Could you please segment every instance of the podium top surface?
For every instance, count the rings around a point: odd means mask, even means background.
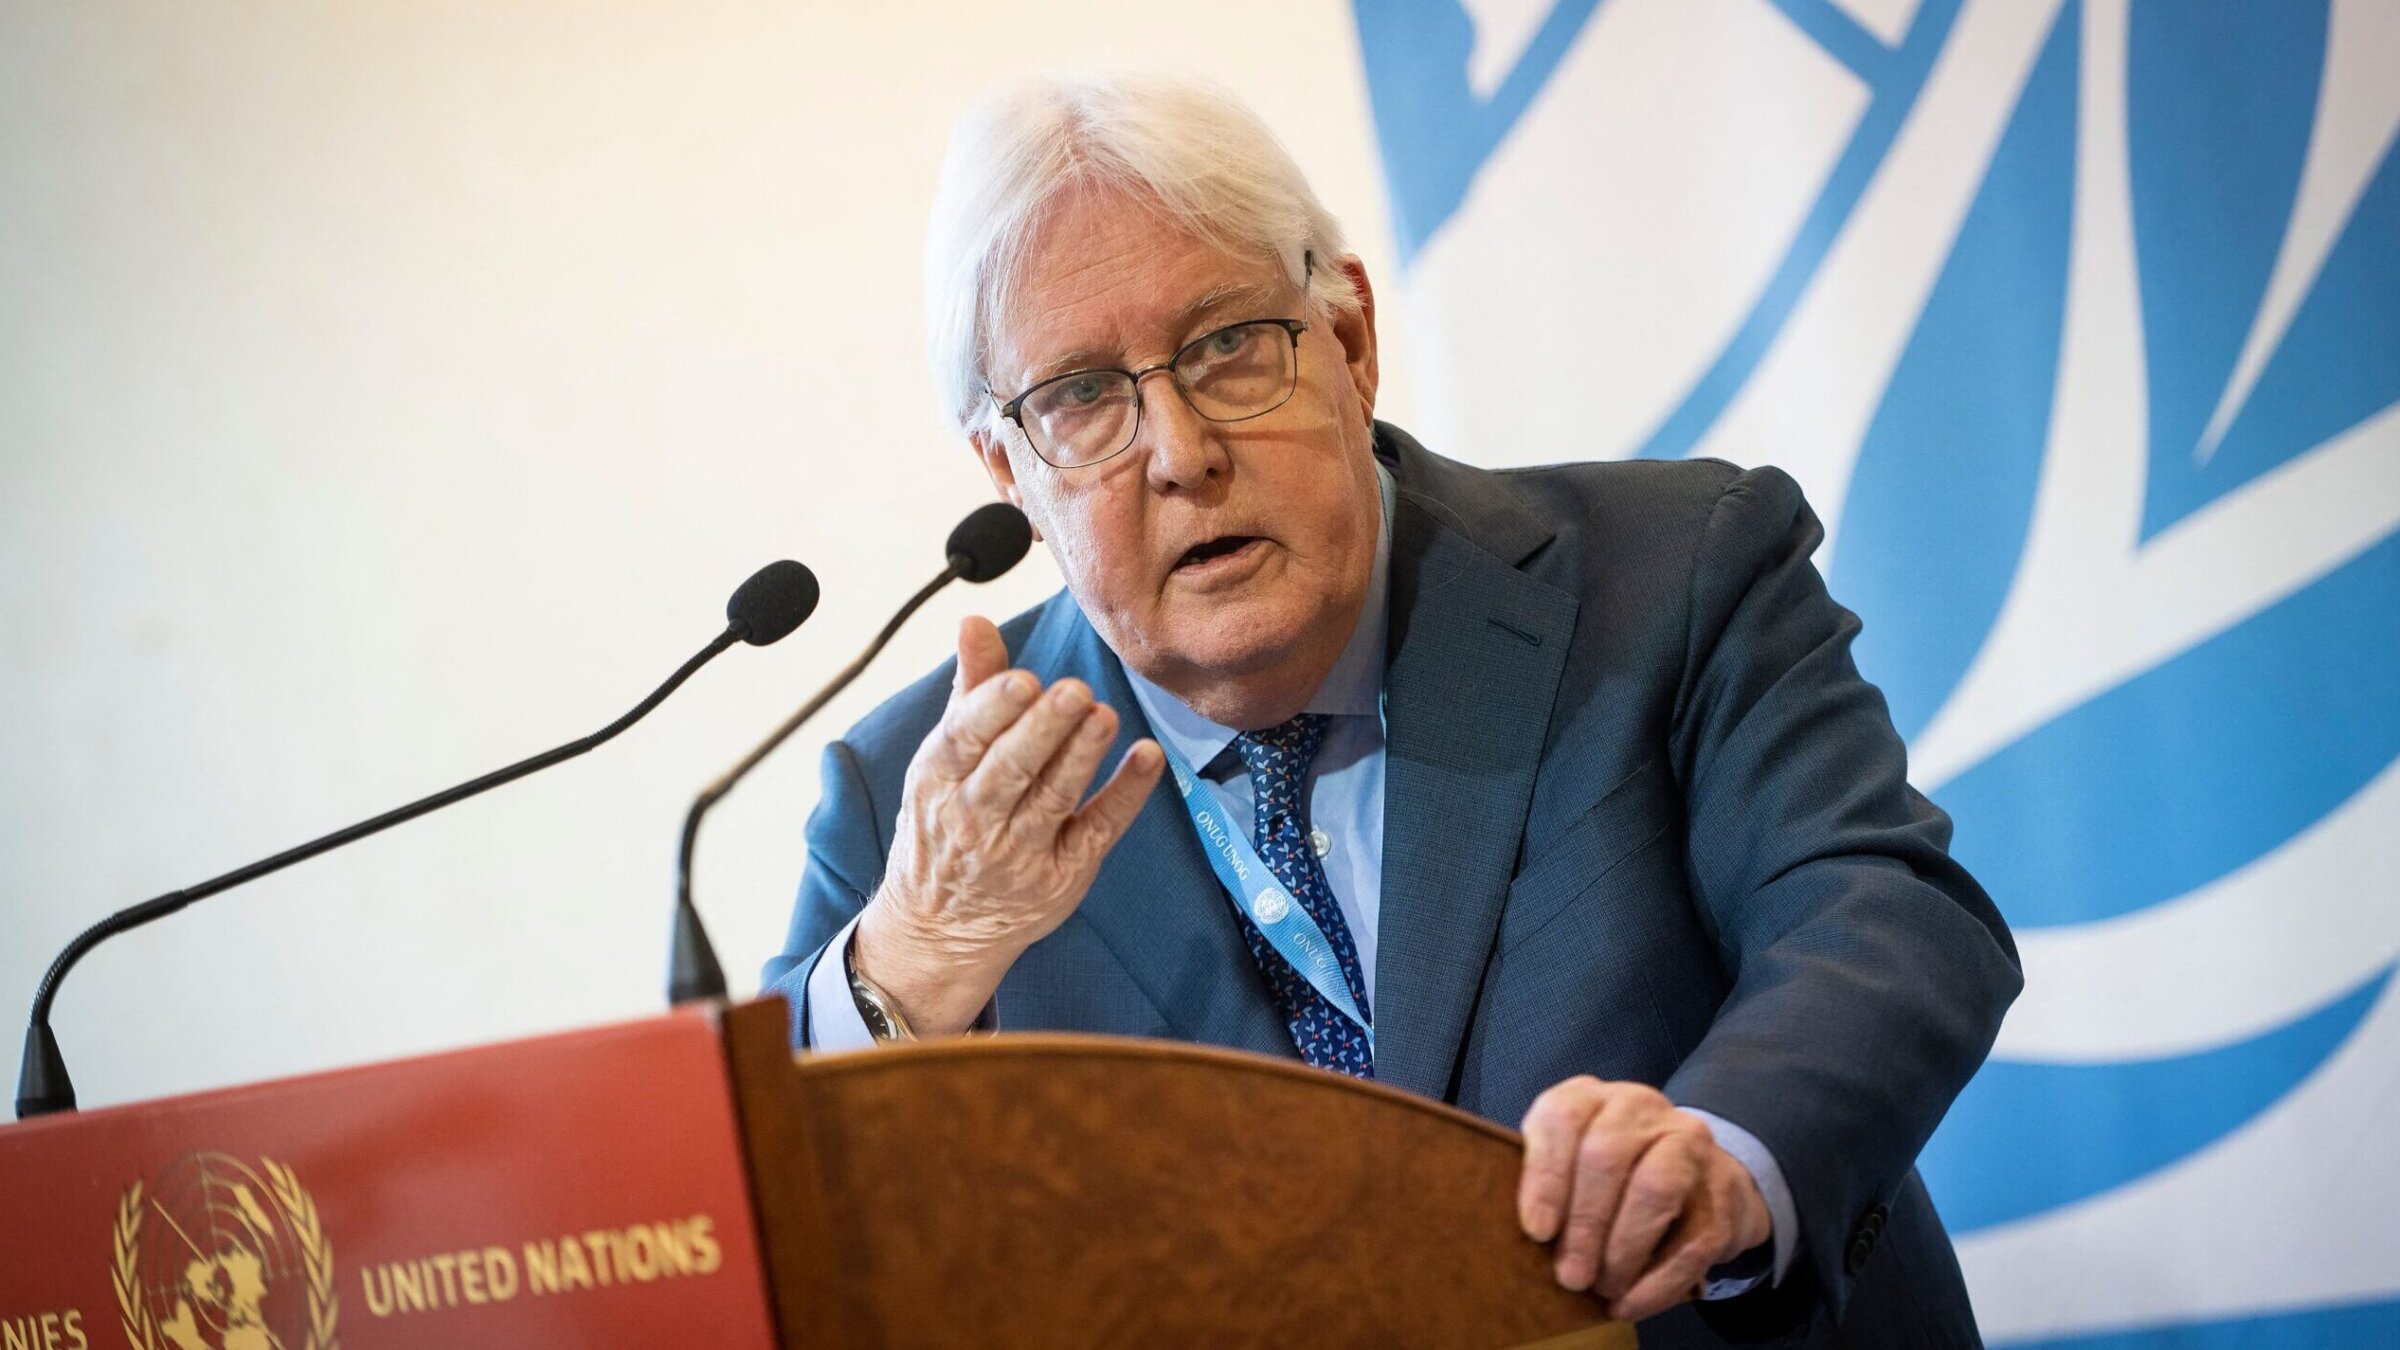
[[[806,1204],[812,1231],[789,1233],[769,1263],[789,1343],[837,1347],[1134,1345],[1436,1347],[1631,1347],[1631,1328],[1608,1323],[1598,1300],[1556,1286],[1547,1248],[1522,1236],[1513,1208],[1522,1145],[1515,1133],[1435,1101],[1286,1061],[1207,1046],[1084,1035],[1020,1034],[818,1055],[745,1047],[747,1009],[734,1012],[735,1075],[764,1213]],[[794,1309],[804,1308],[815,1339],[789,1340]]]

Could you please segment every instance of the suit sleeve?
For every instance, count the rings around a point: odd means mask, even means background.
[[[767,962],[762,973],[762,992],[782,993],[791,1007],[793,1044],[800,1049],[817,1045],[810,1008],[811,975],[836,938],[843,937],[880,882],[885,860],[875,809],[854,750],[842,741],[827,744],[821,760],[821,794],[806,827],[808,856],[784,951]]]
[[[1771,468],[1735,476],[1713,506],[1690,579],[1690,631],[1673,721],[1673,752],[1688,811],[1688,872],[1733,984],[1707,1035],[1666,1085],[1669,1097],[1747,1128],[1779,1159],[1794,1198],[1800,1235],[1795,1275],[1780,1288],[1702,1308],[1704,1317],[1748,1336],[1840,1315],[1881,1218],[1946,1109],[1985,1057],[2022,982],[2013,941],[1989,896],[1949,855],[1950,819],[1907,784],[1905,751],[1879,691],[1860,677],[1849,652],[1860,621],[1832,601],[1810,558],[1824,534],[1791,478]]]

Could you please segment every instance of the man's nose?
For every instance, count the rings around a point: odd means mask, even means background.
[[[1230,468],[1230,461],[1214,430],[1214,424],[1196,414],[1169,370],[1146,371],[1137,385],[1137,395],[1141,400],[1141,423],[1137,438],[1146,442],[1148,477],[1155,490],[1189,489]],[[1149,383],[1153,376],[1162,377],[1159,383]]]

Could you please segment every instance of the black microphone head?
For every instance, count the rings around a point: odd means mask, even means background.
[[[1006,502],[993,502],[978,508],[962,520],[949,537],[945,548],[951,567],[959,578],[974,583],[988,582],[1006,573],[1022,560],[1032,545],[1031,523],[1020,509]]]
[[[811,570],[797,561],[779,560],[759,569],[738,588],[727,603],[726,617],[747,644],[761,646],[772,644],[791,633],[812,614],[819,601],[819,583]]]

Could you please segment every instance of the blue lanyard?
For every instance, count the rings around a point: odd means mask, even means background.
[[[1215,794],[1198,778],[1182,755],[1160,738],[1178,793],[1197,830],[1212,867],[1236,905],[1246,913],[1277,952],[1329,1003],[1362,1028],[1372,1052],[1373,1029],[1354,999],[1334,951],[1316,922],[1269,870],[1243,833],[1230,828]]]

